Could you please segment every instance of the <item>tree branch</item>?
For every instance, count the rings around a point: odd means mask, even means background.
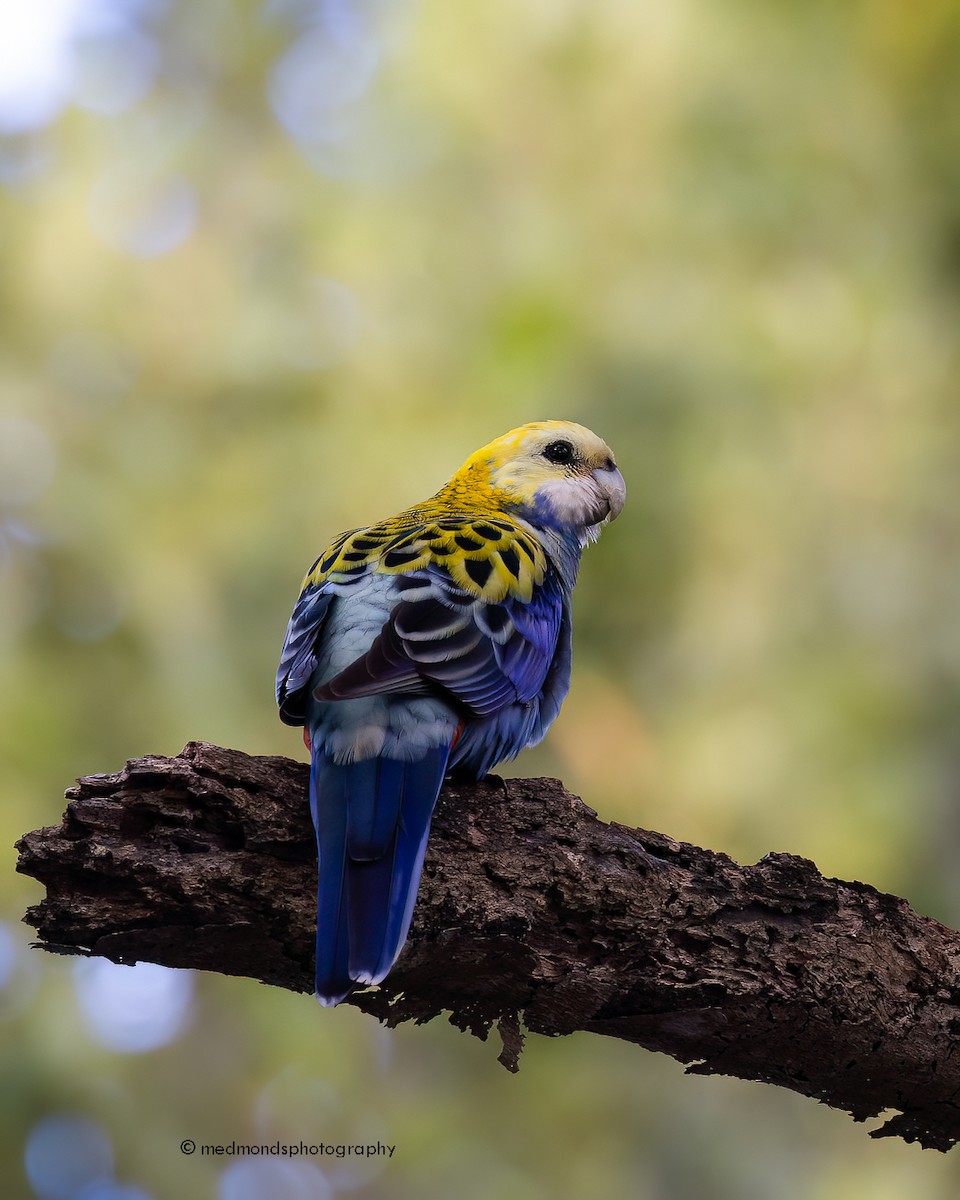
[[[432,1019],[446,1009],[455,1025],[484,1037],[496,1023],[504,1040],[501,1061],[515,1071],[525,1029],[549,1036],[587,1029],[677,1057],[693,1073],[730,1075],[784,1086],[864,1119],[896,1110],[872,1136],[897,1136],[946,1151],[960,1138],[960,935],[866,885],[823,878],[810,860],[770,853],[753,866],[649,832],[606,823],[553,779],[491,780],[473,784],[447,783],[438,806],[409,944],[383,986],[356,994],[349,1002],[391,1024]],[[145,757],[116,774],[89,776],[70,789],[62,826],[30,832],[19,841],[19,870],[45,883],[48,896],[25,915],[46,949],[245,975],[293,990],[312,991],[316,855],[305,796],[308,770],[303,764],[191,742],[177,758]]]

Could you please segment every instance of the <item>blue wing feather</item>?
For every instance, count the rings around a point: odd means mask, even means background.
[[[464,595],[441,568],[431,567],[418,572],[426,584],[401,599],[367,653],[315,691],[318,700],[356,698],[427,686],[446,693],[457,706],[478,717],[488,716],[512,704],[532,701],[541,692],[553,661],[564,611],[565,593],[558,576],[550,571],[529,601],[509,597],[494,605],[475,599],[464,605]]]
[[[572,659],[572,627],[569,600],[564,598],[561,607],[561,614],[555,653],[539,694],[533,701],[512,704],[466,725],[463,734],[451,754],[450,768],[476,778],[482,778],[500,762],[515,757],[524,747],[538,743],[557,715],[569,688]]]
[[[297,601],[288,624],[276,680],[276,696],[281,718],[284,722],[294,725],[304,725],[309,697],[309,685],[317,666],[317,649],[334,597],[323,589],[323,585],[311,585],[304,589]]]

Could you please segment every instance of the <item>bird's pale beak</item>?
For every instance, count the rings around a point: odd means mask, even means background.
[[[592,475],[609,506],[609,511],[606,519],[611,522],[619,515],[624,506],[626,494],[625,482],[621,473],[616,467],[594,468]]]

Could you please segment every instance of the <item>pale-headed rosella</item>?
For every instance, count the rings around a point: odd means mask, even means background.
[[[308,571],[288,627],[277,677],[277,699],[283,721],[302,726],[311,757],[310,802],[319,851],[316,993],[322,1003],[334,1006],[359,986],[383,981],[404,944],[415,902],[433,809],[447,771],[478,778],[544,736],[568,692],[571,666],[571,598],[582,550],[623,507],[626,487],[609,448],[598,436],[575,422],[546,421],[524,425],[477,450],[435,496],[389,519],[339,535]]]

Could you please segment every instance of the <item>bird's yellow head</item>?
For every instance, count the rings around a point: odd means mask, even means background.
[[[471,455],[447,486],[450,492],[466,497],[472,492],[489,491],[498,505],[515,509],[529,521],[576,534],[583,545],[597,537],[603,524],[619,515],[625,501],[625,483],[608,445],[588,428],[572,422],[546,421],[526,424],[498,438]]]

